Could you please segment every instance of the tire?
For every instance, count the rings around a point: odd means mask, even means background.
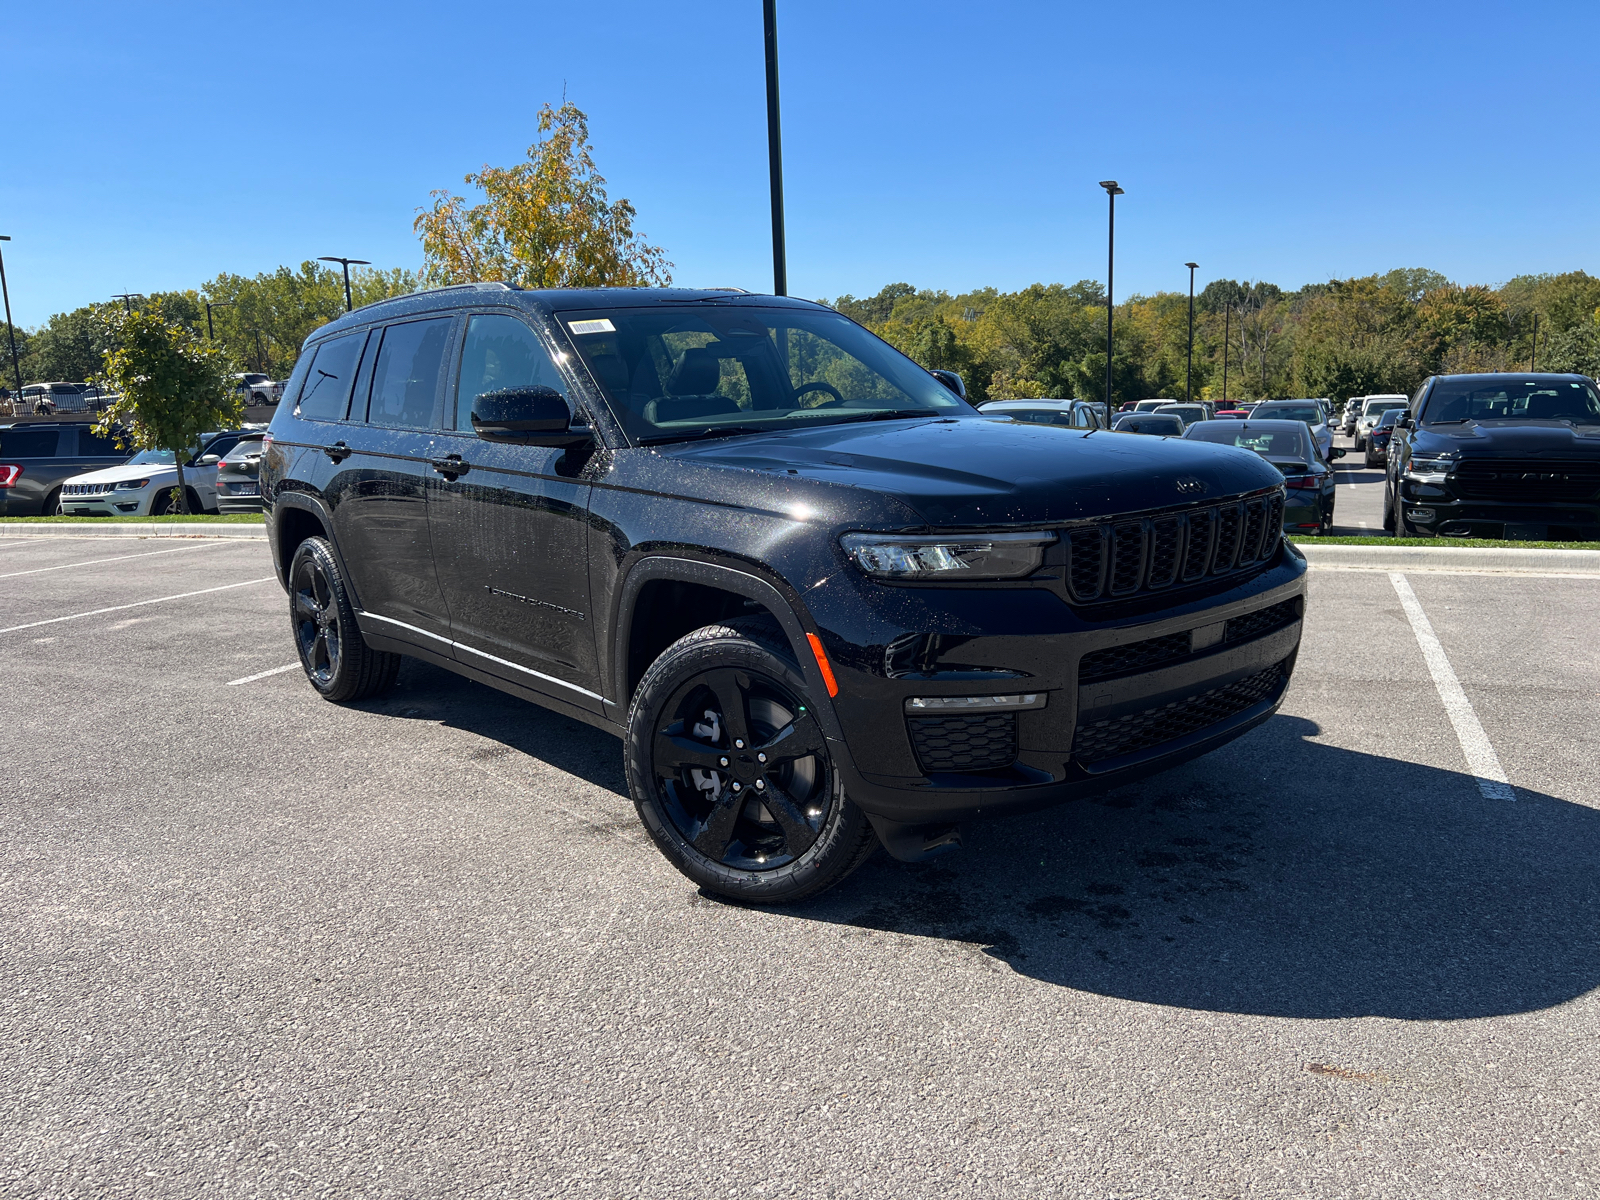
[[[341,571],[326,538],[309,538],[296,549],[289,569],[289,593],[291,629],[302,666],[309,682],[327,701],[342,703],[369,698],[390,688],[396,679],[403,656],[370,648],[360,632]]]
[[[42,516],[62,515],[60,501],[61,492],[59,488],[55,488],[46,498],[41,509]]]
[[[1391,489],[1386,484],[1386,489],[1383,513],[1383,528],[1393,534],[1396,530],[1395,499]]]
[[[167,516],[172,511],[171,498],[173,488],[162,488],[156,492],[152,498],[150,516]]]
[[[805,679],[780,633],[768,620],[752,617],[704,627],[672,643],[647,670],[629,706],[625,752],[629,787],[641,820],[664,855],[683,874],[706,890],[743,903],[772,904],[799,901],[839,883],[869,857],[879,844],[865,813],[848,799],[811,704]]]

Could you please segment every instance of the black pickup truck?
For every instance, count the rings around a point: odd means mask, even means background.
[[[1396,425],[1388,461],[1385,500],[1385,527],[1401,535],[1568,541],[1600,540],[1600,396],[1592,379],[1574,374],[1489,373],[1432,377],[1425,381]]]
[[[334,702],[371,696],[393,683],[401,655],[414,656],[618,734],[637,812],[664,855],[700,886],[751,902],[794,900],[838,882],[879,845],[908,860],[954,845],[958,823],[981,814],[1053,805],[1166,768],[1223,744],[1273,716],[1288,684],[1299,644],[1307,565],[1281,534],[1285,479],[1270,462],[1239,448],[1018,421],[971,408],[954,376],[937,377],[831,308],[790,298],[676,289],[519,290],[482,283],[391,299],[341,317],[309,338],[269,431],[258,480],[292,636],[311,686]]]

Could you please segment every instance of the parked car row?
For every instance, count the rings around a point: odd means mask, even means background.
[[[72,515],[77,516],[162,516],[170,512],[178,473],[175,456],[172,451],[146,450],[131,455],[111,438],[98,435],[85,423],[36,423],[0,427],[0,516]],[[255,462],[259,460],[262,431],[218,431],[203,436],[183,465],[188,510],[192,512],[259,512],[261,503],[254,487]],[[225,457],[230,461],[226,471],[219,471]]]
[[[0,387],[0,416],[46,416],[60,414],[91,412],[102,412],[116,396],[101,389],[96,384],[60,381],[25,385],[19,394]]]

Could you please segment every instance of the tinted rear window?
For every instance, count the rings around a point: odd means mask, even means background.
[[[96,435],[86,428],[81,428],[77,431],[78,437],[78,445],[77,454],[82,457],[112,457],[125,458],[131,455],[132,451],[119,449],[112,438]]]
[[[343,420],[366,332],[362,331],[332,339],[317,347],[299,404],[298,413],[305,418],[321,420]]]
[[[10,459],[56,457],[60,435],[58,430],[12,430],[0,430],[0,458]]]

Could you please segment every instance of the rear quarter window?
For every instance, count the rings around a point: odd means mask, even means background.
[[[61,430],[42,430],[10,429],[0,431],[0,458],[8,459],[35,458],[48,458],[58,456],[58,448],[61,438]]]

